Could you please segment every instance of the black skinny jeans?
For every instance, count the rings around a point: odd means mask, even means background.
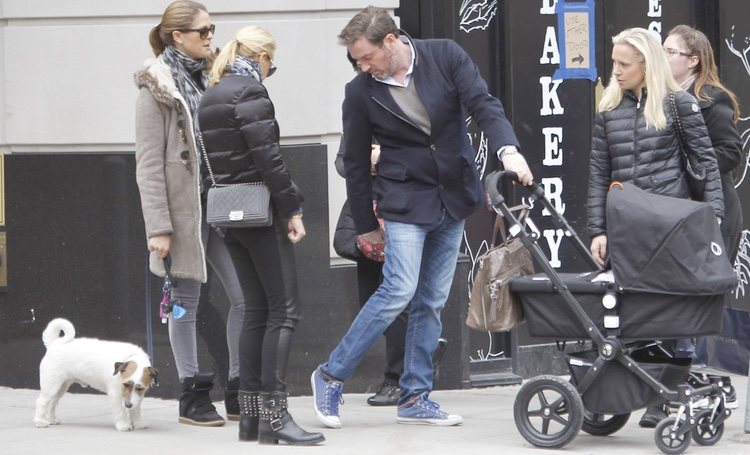
[[[273,226],[264,228],[229,228],[224,239],[235,266],[245,298],[246,305],[242,330],[240,337],[240,389],[244,391],[286,392],[287,369],[292,335],[300,319],[300,313],[297,295],[297,281],[293,246],[287,235],[287,221],[278,217]]]

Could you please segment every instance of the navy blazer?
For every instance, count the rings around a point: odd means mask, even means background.
[[[392,97],[387,85],[375,80],[367,73],[359,74],[347,85],[343,104],[344,160],[348,198],[358,234],[370,232],[379,227],[371,203],[374,197],[378,204],[378,216],[388,220],[412,224],[427,224],[438,220],[443,208],[456,220],[465,219],[483,203],[483,191],[475,162],[475,153],[467,133],[465,108],[484,133],[492,153],[506,145],[519,145],[500,101],[488,93],[487,85],[467,53],[454,40],[412,40],[416,55],[410,83],[415,83],[418,95],[430,117],[431,131],[429,136],[402,112]],[[381,151],[375,180],[370,177],[370,151],[373,140],[380,144]]]

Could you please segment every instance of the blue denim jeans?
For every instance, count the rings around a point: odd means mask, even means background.
[[[431,224],[419,225],[385,221],[386,242],[382,284],[369,299],[357,316],[347,333],[332,352],[327,362],[320,366],[323,372],[341,381],[345,381],[351,377],[363,357],[372,345],[397,316],[411,303],[406,337],[404,371],[400,379],[401,395],[399,403],[403,403],[411,397],[426,391],[431,391],[433,371],[432,356],[442,329],[440,315],[449,294],[463,232],[464,222],[454,220],[444,210],[440,218]]]

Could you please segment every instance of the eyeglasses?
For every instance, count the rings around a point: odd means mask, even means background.
[[[276,66],[270,58],[269,59],[270,66],[268,72],[268,73],[266,77],[270,77],[271,76],[277,71],[277,67]]]
[[[689,57],[692,56],[691,54],[686,52],[670,48],[667,48],[663,51],[669,56],[676,56],[680,55]]]
[[[215,24],[212,24],[209,26],[198,29],[184,29],[178,30],[183,33],[191,32],[195,32],[199,33],[200,39],[207,39],[209,34],[213,35],[215,31]]]

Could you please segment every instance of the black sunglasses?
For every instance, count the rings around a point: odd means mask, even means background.
[[[277,71],[277,67],[276,66],[270,58],[269,59],[270,65],[267,76],[265,77],[269,77],[271,76]]]
[[[210,26],[201,28],[199,29],[184,29],[178,30],[183,33],[191,32],[195,32],[199,33],[200,40],[201,39],[207,39],[210,32],[213,35],[215,31],[215,24],[211,24]]]

